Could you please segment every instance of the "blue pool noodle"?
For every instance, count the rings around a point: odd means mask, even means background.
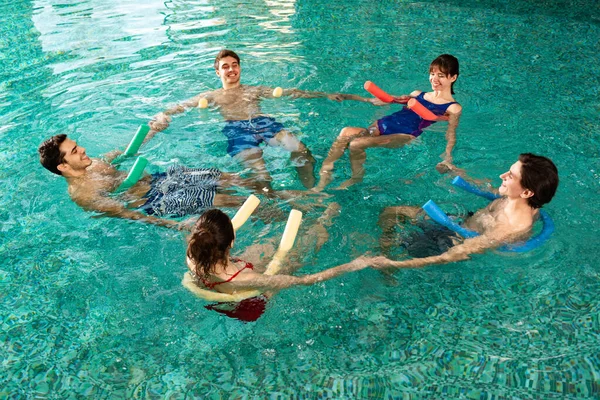
[[[515,252],[526,252],[538,247],[548,239],[554,231],[555,227],[551,217],[544,211],[540,209],[540,217],[543,224],[543,228],[541,232],[527,241],[503,246],[500,250]],[[476,232],[472,231],[462,227],[453,221],[430,199],[422,208],[434,221],[452,230],[466,238],[472,238],[480,235]],[[469,192],[491,200],[501,197],[493,193],[483,191],[471,184],[467,182],[461,177],[457,176],[452,182],[452,184],[464,190]]]

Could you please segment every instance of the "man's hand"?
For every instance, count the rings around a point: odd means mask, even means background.
[[[458,168],[454,165],[453,164],[451,159],[445,159],[445,160],[441,162],[436,165],[436,169],[439,173],[444,174],[449,172],[458,170]]]
[[[152,121],[150,121],[149,125],[152,130],[157,131],[157,132],[162,131],[168,127],[171,121],[171,117],[162,112],[158,114],[157,114]]]

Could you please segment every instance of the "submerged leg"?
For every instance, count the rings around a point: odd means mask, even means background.
[[[273,139],[268,142],[271,146],[282,147],[291,153],[290,160],[295,167],[301,182],[305,188],[310,189],[314,187],[316,181],[314,176],[315,160],[307,146],[294,135],[288,131],[282,129]]]
[[[394,247],[397,241],[395,229],[397,225],[405,221],[406,218],[412,219],[416,219],[418,215],[422,212],[421,208],[412,206],[393,206],[391,207],[387,207],[382,210],[379,216],[378,224],[382,230],[382,234],[379,241],[380,247],[384,254],[388,254],[389,250]]]
[[[353,140],[370,134],[368,129],[355,127],[344,127],[332,145],[326,158],[323,163],[319,173],[319,183],[313,190],[318,192],[323,190],[332,180],[332,172],[334,167],[334,163],[341,157],[348,146]]]
[[[382,136],[363,137],[352,140],[349,146],[350,150],[350,158],[352,173],[352,177],[340,185],[337,189],[344,189],[349,187],[356,183],[362,182],[365,173],[364,164],[366,160],[366,149],[374,147],[396,148],[401,147],[413,140],[413,136],[405,134],[394,134]]]
[[[331,203],[319,218],[304,232],[297,237],[297,241],[293,249],[288,257],[288,262],[282,268],[279,274],[291,274],[303,266],[301,260],[305,253],[310,251],[314,248],[314,254],[318,253],[323,245],[327,242],[329,235],[327,228],[331,226],[333,222],[333,218],[339,214],[340,207],[338,203]]]
[[[256,190],[272,190],[271,185],[272,179],[267,170],[263,157],[263,153],[261,149],[257,148],[243,150],[234,157],[239,161],[247,168],[251,169],[255,178],[255,186]]]

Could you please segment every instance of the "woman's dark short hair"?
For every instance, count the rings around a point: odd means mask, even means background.
[[[458,79],[459,71],[459,63],[457,58],[449,54],[442,54],[432,61],[430,65],[430,73],[433,67],[438,67],[440,71],[448,76],[452,76],[456,75]],[[454,95],[453,86],[456,81],[451,83],[451,93]]]
[[[545,157],[536,155],[529,153],[524,153],[519,155],[519,160],[522,164],[521,169],[521,186],[532,191],[534,195],[527,199],[529,205],[535,209],[540,208],[545,204],[550,202],[555,194],[559,183],[558,170],[554,163],[549,159]]]
[[[220,51],[215,58],[214,67],[217,71],[219,67],[219,62],[222,58],[229,57],[233,57],[239,63],[237,64],[241,64],[239,56],[233,51],[231,50],[225,49]]]
[[[60,146],[68,136],[65,134],[60,134],[52,137],[41,144],[38,149],[38,152],[40,156],[40,162],[46,169],[55,174],[62,175],[62,173],[57,168],[57,166],[63,163],[66,153],[60,151]]]
[[[214,272],[215,267],[219,262],[226,263],[230,248],[235,236],[232,223],[229,217],[224,213],[217,209],[211,209],[202,214],[197,221],[188,240],[187,257],[191,259],[195,265],[197,276],[202,277]]]

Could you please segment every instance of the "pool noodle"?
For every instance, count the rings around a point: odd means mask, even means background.
[[[148,162],[146,158],[142,157],[138,157],[130,170],[129,174],[121,184],[115,191],[116,193],[124,191],[128,189],[136,183],[141,177]]]
[[[122,155],[129,156],[136,154],[150,130],[150,126],[144,124],[139,126],[139,127],[128,146]]]
[[[448,120],[448,117],[444,116],[437,116],[423,105],[414,98],[412,98],[406,102],[398,100],[384,91],[372,82],[367,80],[364,85],[364,89],[371,93],[375,97],[387,103],[408,103],[406,106],[418,115],[425,120],[431,121]]]
[[[273,258],[266,268],[265,275],[273,275],[280,271],[281,265],[287,254],[293,246],[302,218],[302,212],[293,209],[290,213],[279,247]]]
[[[274,275],[280,270],[281,264],[287,253],[293,246],[302,217],[302,213],[297,210],[291,210],[279,247],[272,260],[268,265],[264,274],[267,275]],[[200,288],[195,285],[191,290],[198,296],[208,301],[223,302],[239,302],[245,299],[258,296],[262,293],[257,290],[239,292],[234,294],[221,293]],[[184,278],[184,282],[186,281],[188,273]],[[247,200],[242,207],[249,201]]]
[[[363,88],[375,97],[387,103],[391,103],[395,101],[394,97],[390,95],[384,91],[372,82],[370,81],[366,81]]]
[[[260,200],[254,195],[250,195],[246,200],[232,219],[231,221],[233,226],[234,231],[236,231],[247,221],[250,216],[258,206],[260,204]]]
[[[452,182],[453,185],[471,193],[478,195],[478,196],[486,198],[491,201],[500,198],[501,196],[497,194],[490,192],[484,191],[469,183],[459,176],[456,176]]]
[[[439,116],[435,114],[427,108],[416,99],[411,97],[406,106],[418,115],[425,120],[429,121],[448,120],[448,117],[444,116]]]
[[[457,233],[466,238],[472,238],[480,235],[478,233],[464,228],[459,225],[451,220],[432,200],[428,200],[422,207],[429,217],[439,224]]]

